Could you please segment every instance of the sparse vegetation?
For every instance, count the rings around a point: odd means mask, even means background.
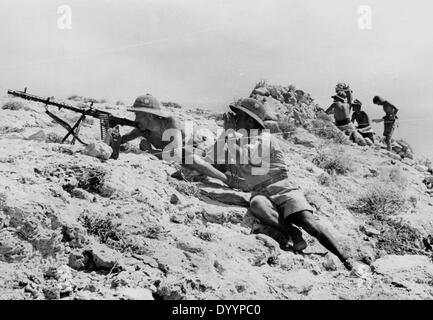
[[[197,237],[205,241],[210,241],[208,242],[215,240],[215,236],[212,232],[205,230],[203,230],[195,229],[193,234]]]
[[[393,167],[385,174],[384,178],[384,182],[388,182],[386,181],[388,180],[393,183],[401,189],[403,189],[403,190],[407,188],[409,182],[407,176],[400,167]]]
[[[11,110],[16,111],[20,110],[24,110],[26,111],[31,109],[24,103],[20,101],[14,101],[12,100],[7,102],[2,106],[3,111],[4,110]]]
[[[306,125],[306,129],[310,132],[321,138],[326,139],[338,144],[349,144],[350,142],[349,138],[341,131],[331,122],[323,119],[324,118],[318,118],[320,119],[315,119],[310,122]]]
[[[175,189],[182,194],[194,197],[199,198],[201,193],[199,188],[194,184],[189,183],[182,181],[178,181],[176,184]]]
[[[394,183],[387,183],[383,181],[377,181],[370,185],[367,189],[356,201],[352,207],[355,211],[370,215],[380,220],[400,212],[406,202],[406,198],[402,189]]]
[[[263,79],[261,80],[255,84],[254,89],[263,88],[261,87],[266,87],[268,84],[267,80]]]
[[[338,174],[345,175],[353,170],[352,164],[348,153],[342,148],[334,147],[322,148],[317,149],[317,154],[313,160],[313,163],[317,166],[325,170],[329,174]]]
[[[60,134],[53,132],[51,132],[47,134],[45,142],[46,141],[48,143],[61,143],[63,139],[63,136],[59,135]]]
[[[114,216],[109,214],[105,216],[93,216],[87,213],[82,213],[79,219],[89,234],[93,235],[98,237],[100,241],[108,246],[121,252],[127,252],[142,253],[143,249],[139,244],[135,243],[126,237],[125,233],[121,228],[121,222],[117,220]]]
[[[68,100],[79,102],[90,103],[105,103],[108,101],[105,99],[100,99],[100,100],[93,98],[84,97],[79,95],[74,94],[70,96],[69,95]]]
[[[162,102],[162,105],[165,107],[170,108],[181,109],[182,107],[182,106],[174,102]]]
[[[420,249],[420,245],[422,238],[419,232],[410,226],[402,222],[398,222],[393,220],[388,220],[384,229],[382,233],[378,236],[377,243],[377,248],[384,250],[388,254],[396,254],[400,255],[405,254],[418,254],[422,253]]]
[[[292,121],[286,120],[288,121],[279,121],[278,124],[279,129],[284,139],[288,139],[290,136],[296,132],[297,128],[294,122]]]
[[[3,127],[0,127],[0,133],[3,134],[16,133],[20,133],[24,131],[24,128],[20,128],[14,127],[7,126]]]
[[[381,220],[398,213],[403,209],[408,200],[406,193],[406,189],[408,185],[408,179],[402,170],[398,167],[393,167],[388,170],[382,171],[380,175],[370,184],[366,190],[356,201],[352,207],[355,211],[370,215],[376,219]]]
[[[325,172],[325,173],[320,174],[318,177],[318,183],[323,186],[329,187],[333,185],[336,181],[336,179],[335,175],[331,175]]]

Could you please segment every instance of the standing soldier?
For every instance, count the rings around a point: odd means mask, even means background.
[[[383,106],[383,109],[386,115],[381,119],[374,119],[373,122],[377,123],[384,122],[384,132],[383,134],[388,151],[392,151],[391,145],[391,141],[393,133],[395,129],[395,123],[398,118],[397,116],[398,110],[394,105],[378,96],[375,96],[373,100],[374,104]]]

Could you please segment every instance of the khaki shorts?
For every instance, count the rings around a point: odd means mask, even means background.
[[[304,194],[299,187],[294,185],[289,179],[285,179],[272,184],[262,189],[257,191],[253,191],[251,196],[250,201],[255,197],[259,195],[267,197],[276,207],[282,216],[283,219],[285,219],[290,215],[302,211],[308,211],[313,212],[313,209],[305,198]]]
[[[387,137],[391,137],[393,135],[395,128],[395,127],[394,123],[390,124],[386,124],[385,123],[384,130],[383,136]]]

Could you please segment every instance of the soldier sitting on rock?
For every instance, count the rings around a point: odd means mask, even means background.
[[[357,122],[357,128],[356,128],[358,131],[366,140],[370,144],[374,143],[374,134],[372,130],[371,125],[370,119],[368,115],[365,111],[361,110],[362,106],[362,102],[357,99],[356,98],[352,104],[353,108],[353,112],[351,122],[353,123]]]
[[[351,98],[349,98],[349,103],[346,103],[347,94],[343,91],[338,91],[333,97],[334,101],[331,105],[325,112],[328,114],[334,113],[335,124],[337,127],[339,129],[347,135],[353,141],[357,143],[362,146],[366,144],[364,139],[355,129],[351,121],[350,115],[351,113]],[[351,97],[351,95],[348,96]]]
[[[294,226],[300,227],[317,239],[326,248],[336,255],[350,271],[354,266],[354,260],[348,257],[331,234],[317,222],[312,213],[313,209],[306,200],[304,194],[289,175],[287,167],[284,160],[284,156],[276,138],[268,133],[263,133],[264,126],[265,110],[263,104],[252,98],[242,99],[238,105],[229,105],[234,115],[226,119],[226,127],[236,130],[236,134],[242,133],[241,139],[233,133],[227,133],[228,140],[235,139],[240,145],[236,144],[236,154],[228,157],[235,162],[239,172],[245,179],[252,191],[250,202],[251,211],[254,216],[265,224],[278,230],[286,235],[290,235],[294,242],[294,249],[299,252],[307,247],[300,230]],[[253,160],[261,151],[262,157],[260,165]],[[257,135],[253,135],[254,129]],[[269,151],[267,155],[265,150]]]

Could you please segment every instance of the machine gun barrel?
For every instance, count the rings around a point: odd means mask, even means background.
[[[26,91],[20,91],[8,90],[8,94],[17,97],[27,100],[42,103],[46,105],[49,105],[54,106],[60,108],[64,108],[75,112],[84,113],[86,112],[86,109],[82,108],[75,107],[71,105],[64,103],[53,101],[49,98],[44,98],[34,95],[26,93]]]

